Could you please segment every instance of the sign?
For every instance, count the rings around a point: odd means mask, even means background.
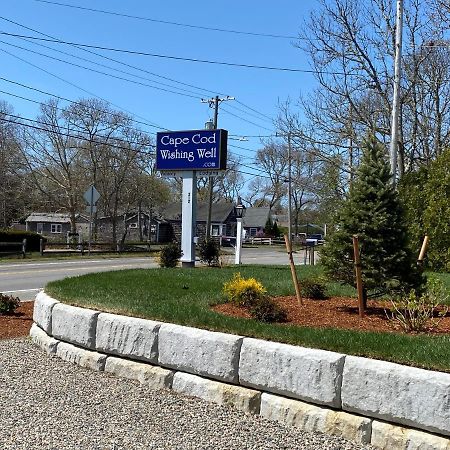
[[[100,194],[99,193],[93,185],[88,188],[88,189],[84,194],[83,196],[86,201],[88,205],[95,205],[95,204],[98,200],[100,198]]]
[[[162,171],[186,171],[191,170],[214,171],[226,169],[227,146],[227,138],[228,134],[227,130],[218,129],[216,130],[198,130],[167,132],[157,132],[156,159],[156,169]]]

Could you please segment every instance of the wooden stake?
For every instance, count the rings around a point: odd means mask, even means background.
[[[417,261],[420,266],[423,262],[424,257],[426,252],[429,240],[429,237],[426,235],[423,240],[422,246],[419,254],[418,261]]]
[[[294,285],[296,293],[297,300],[299,304],[303,305],[302,297],[301,296],[300,287],[299,285],[294,262],[292,254],[292,247],[291,247],[289,239],[287,235],[284,235],[284,238],[288,255],[289,257],[290,267]]]
[[[359,239],[357,235],[353,235],[354,262],[356,279],[357,289],[358,293],[359,313],[360,318],[364,317],[364,307],[363,288],[361,272],[361,265],[359,249]]]

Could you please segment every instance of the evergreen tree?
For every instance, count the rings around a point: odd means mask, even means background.
[[[365,292],[375,296],[391,290],[417,288],[422,285],[422,277],[417,269],[413,255],[408,246],[404,214],[396,192],[392,185],[389,165],[385,156],[385,148],[371,136],[364,145],[362,160],[348,195],[337,215],[336,222],[336,230],[329,237],[321,255],[321,261],[328,275],[340,282],[355,285],[355,278],[352,236],[358,234],[360,244],[362,275]]]
[[[273,236],[273,222],[270,216],[269,216],[265,224],[264,230],[264,234],[269,237]]]

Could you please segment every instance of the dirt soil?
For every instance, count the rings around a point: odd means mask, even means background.
[[[5,339],[19,337],[28,335],[33,321],[32,317],[33,313],[34,302],[23,302],[13,314],[7,315],[0,315],[0,339]]]
[[[390,332],[403,332],[400,326],[388,320],[386,311],[390,311],[390,302],[384,301],[369,301],[367,310],[364,318],[359,318],[357,298],[335,297],[322,300],[303,299],[304,305],[299,305],[295,296],[274,298],[273,300],[287,312],[288,318],[286,325],[292,325],[308,327],[323,328],[327,327],[365,331]],[[214,306],[212,310],[229,316],[247,318],[251,317],[247,309],[227,303]],[[430,334],[450,334],[450,312],[448,312],[435,329],[426,331]]]

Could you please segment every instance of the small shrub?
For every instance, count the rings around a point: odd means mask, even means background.
[[[220,248],[218,242],[212,239],[204,239],[198,246],[198,251],[199,257],[201,261],[209,266],[218,266],[219,262]]]
[[[286,322],[287,318],[287,314],[286,311],[273,302],[270,298],[266,296],[262,296],[256,300],[250,310],[250,313],[253,318],[259,321],[267,323],[280,322]]]
[[[177,242],[171,242],[162,248],[160,252],[159,259],[159,266],[167,268],[172,268],[176,267],[183,253],[182,252],[180,246]]]
[[[262,284],[253,278],[243,279],[239,273],[235,273],[233,278],[231,281],[224,283],[223,292],[230,302],[246,307],[250,307],[254,305],[256,301],[265,295],[266,291]]]
[[[392,312],[387,314],[389,320],[400,325],[406,332],[419,332],[433,329],[437,327],[442,319],[448,312],[448,306],[443,307],[442,311],[438,312],[437,308],[446,302],[448,298],[445,288],[442,282],[438,280],[432,280],[427,283],[427,290],[422,295],[418,295],[413,289],[409,293],[391,301],[392,307]]]
[[[318,300],[322,300],[327,298],[326,291],[326,286],[324,282],[320,279],[306,279],[301,282],[301,288],[303,296],[312,299]]]
[[[5,315],[14,313],[14,312],[19,306],[20,302],[19,298],[7,295],[0,293],[0,315]]]

